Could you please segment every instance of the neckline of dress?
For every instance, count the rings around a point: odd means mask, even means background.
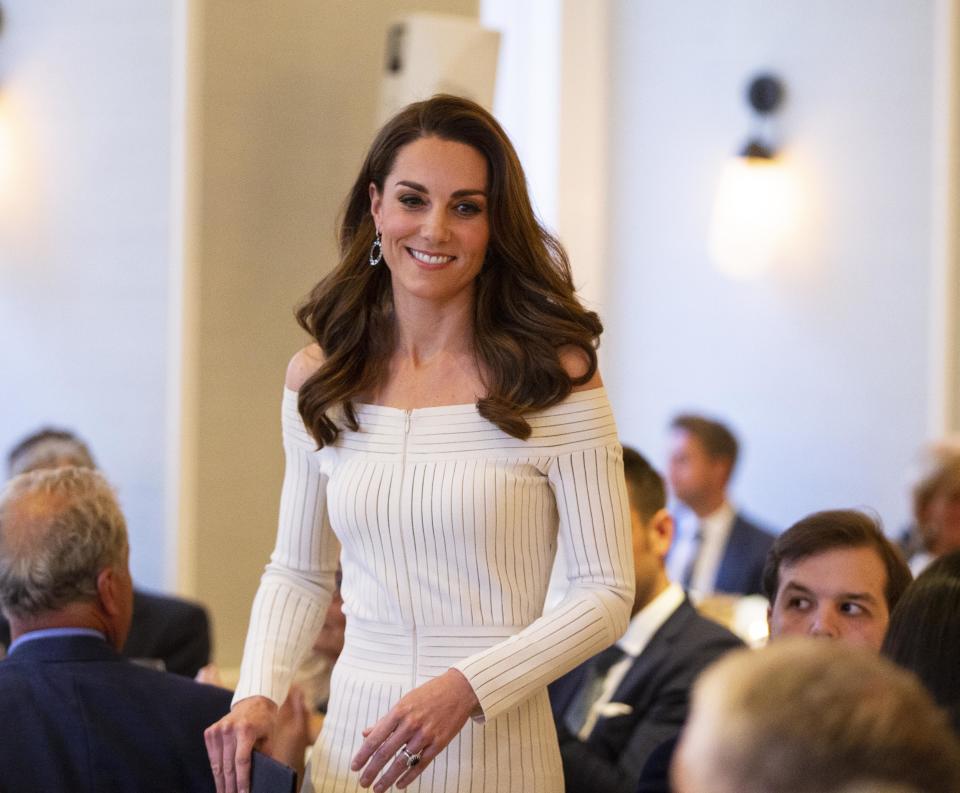
[[[441,414],[478,413],[476,403],[459,403],[443,405],[408,408],[361,402],[355,402],[354,406],[359,413],[402,414],[419,415],[430,414],[437,415]],[[560,402],[544,410],[550,410],[567,404],[601,396],[605,393],[605,386],[601,385],[593,388],[573,392]],[[284,385],[284,392],[296,399],[298,392]]]

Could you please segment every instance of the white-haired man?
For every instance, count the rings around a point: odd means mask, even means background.
[[[137,665],[118,655],[128,634],[133,607],[133,588],[128,566],[129,550],[125,522],[111,489],[100,474],[88,468],[66,467],[23,474],[10,480],[0,495],[0,605],[9,620],[13,639],[7,659],[0,663],[0,701],[6,726],[0,744],[0,789],[14,791],[38,790],[105,791],[112,790],[213,792],[215,788],[203,741],[203,727],[227,713],[232,695],[228,691]]]

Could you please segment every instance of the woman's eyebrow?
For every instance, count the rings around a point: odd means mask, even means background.
[[[477,188],[465,188],[453,192],[451,197],[455,198],[459,198],[472,195],[480,195],[485,197],[487,195],[485,190]],[[397,186],[404,186],[422,193],[429,194],[429,190],[422,184],[408,180],[398,180],[396,183]]]

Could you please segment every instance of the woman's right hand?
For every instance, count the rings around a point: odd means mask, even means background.
[[[238,701],[228,714],[205,730],[204,737],[216,786],[217,793],[249,793],[252,750],[271,736],[275,724],[278,708],[272,700],[261,696],[253,696]]]

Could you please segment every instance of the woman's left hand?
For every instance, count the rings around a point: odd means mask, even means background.
[[[410,691],[381,719],[363,731],[364,741],[351,766],[354,771],[363,769],[360,779],[361,787],[369,787],[381,770],[386,769],[374,786],[375,793],[382,793],[399,780],[398,788],[404,788],[414,780],[460,731],[470,716],[479,709],[479,703],[473,690],[466,678],[457,669],[450,669],[442,675]],[[419,756],[419,761],[412,766],[408,765],[408,757],[401,749],[406,749],[410,756]]]

